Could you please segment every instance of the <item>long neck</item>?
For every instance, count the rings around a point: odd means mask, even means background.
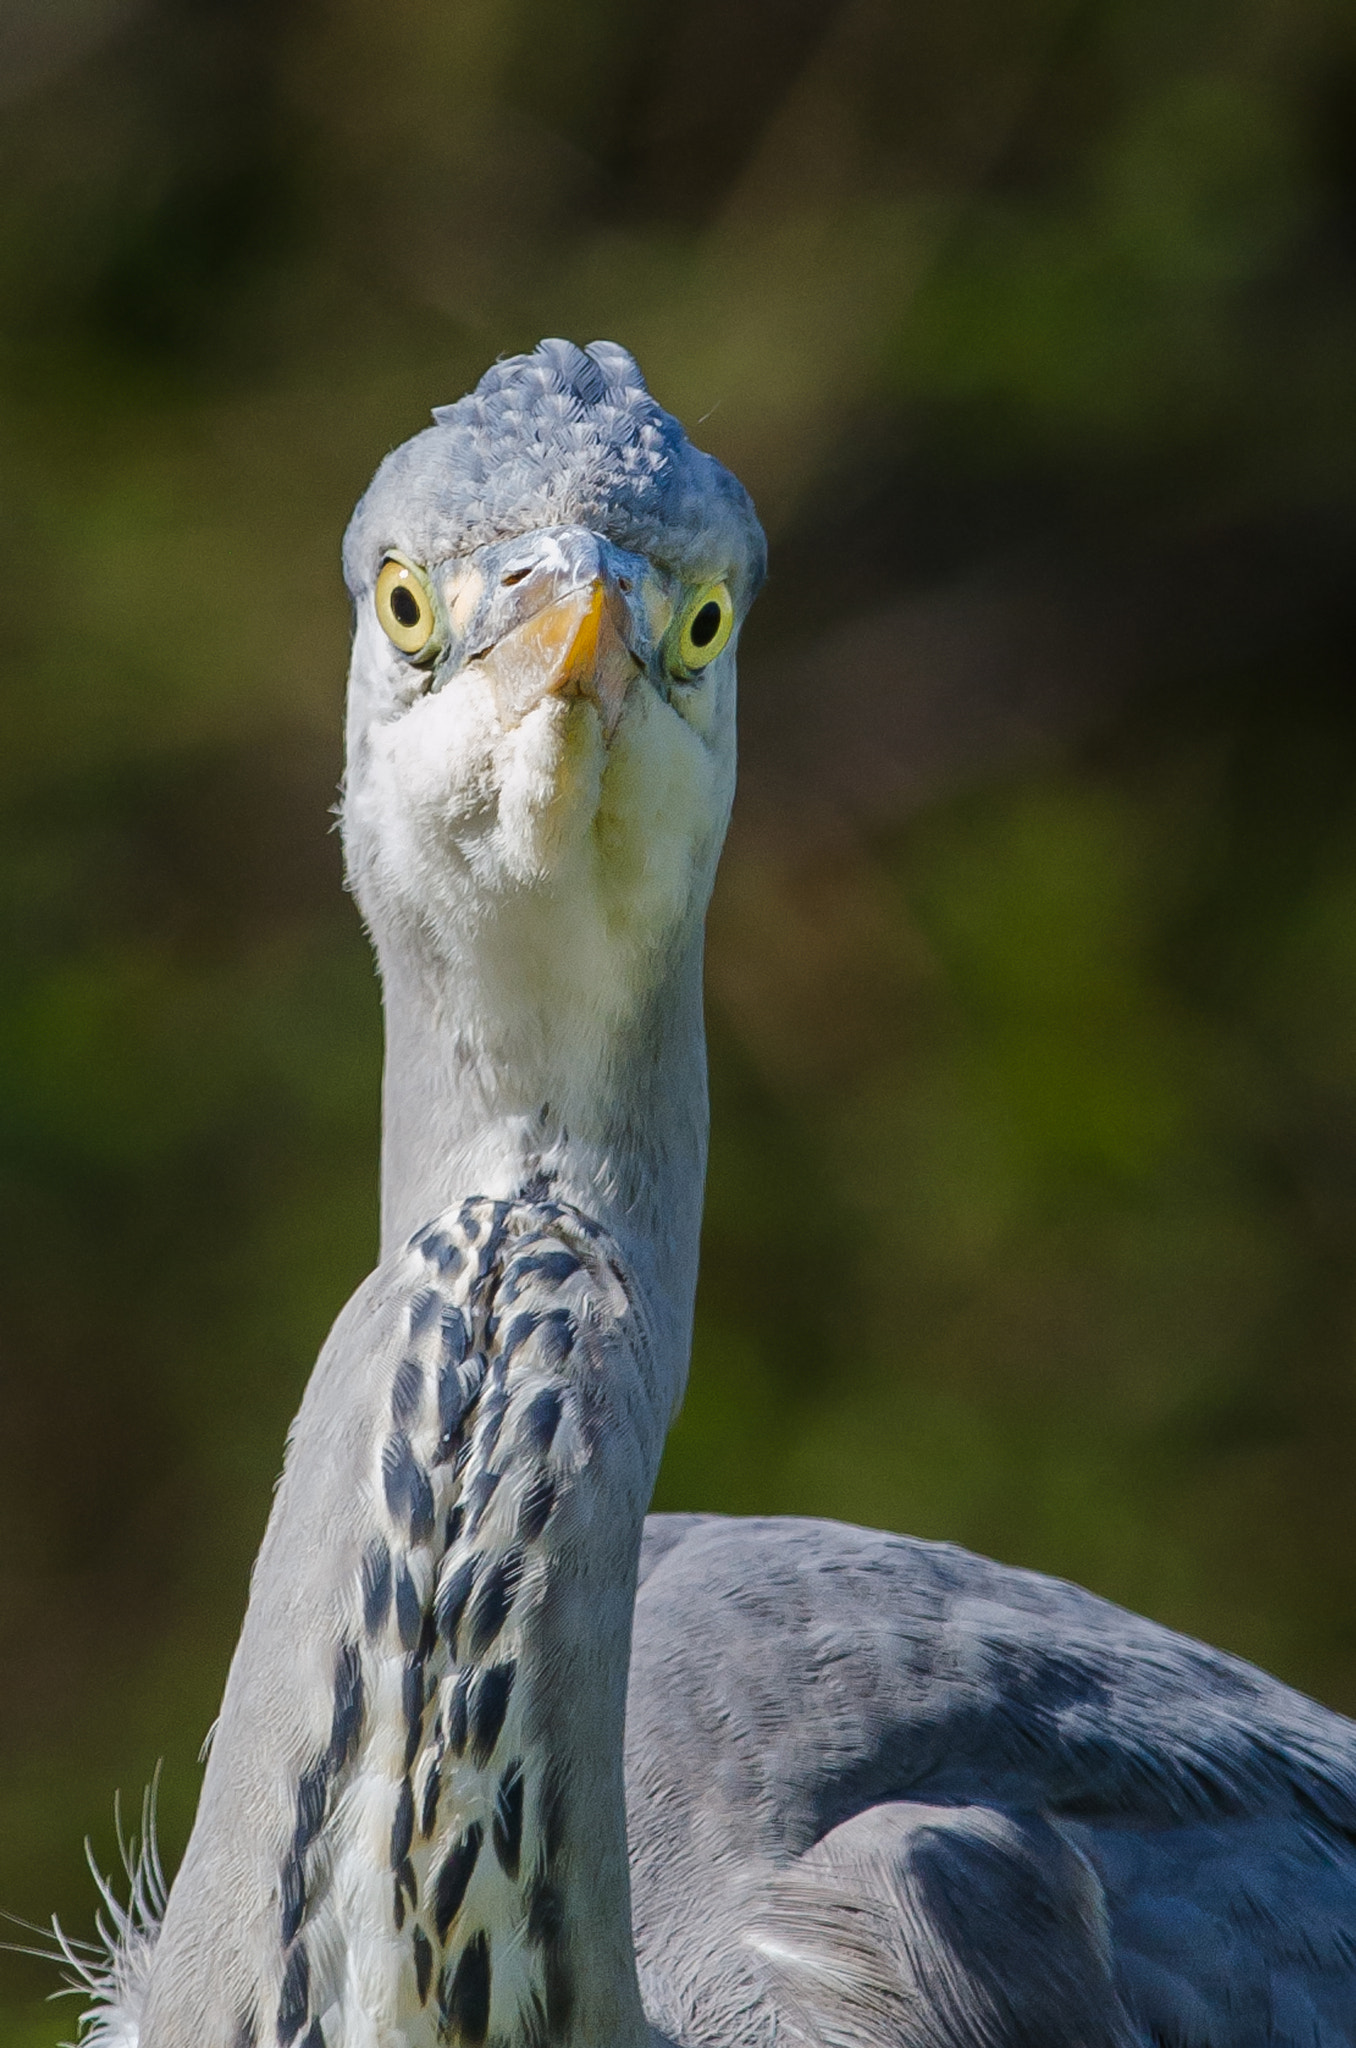
[[[643,1518],[686,1367],[704,1159],[706,1097],[696,937],[621,1034],[590,1054],[587,1016],[554,1033],[545,1014],[512,1014],[486,1030],[486,989],[450,985],[417,950],[383,949],[389,1027],[382,1264],[340,1318],[306,1393],[256,1572],[195,1824],[151,1964],[138,2048],[472,2048],[549,2040],[568,2048],[641,2048],[646,2039],[631,1940],[622,1753],[632,1602]]]
[[[701,975],[702,935],[699,923],[669,955],[645,995],[622,1020],[592,1012],[588,989],[549,987],[533,1000],[520,993],[527,976],[515,971],[501,995],[498,977],[473,957],[449,963],[418,934],[405,930],[378,936],[386,1015],[381,1199],[382,1257],[392,1256],[428,1219],[467,1194],[506,1200],[545,1189],[591,1216],[614,1236],[646,1296],[658,1340],[669,1354],[677,1398],[686,1369],[705,1173],[708,1115]]]
[[[500,1216],[505,1246],[476,1252],[487,1294],[464,1299],[460,1313],[487,1374],[462,1431],[455,1506],[435,1533],[428,1594],[442,1649],[452,1652],[426,1710],[423,1754],[411,1770],[412,1802],[425,1807],[455,1733],[497,1671],[517,1674],[504,1732],[477,1757],[473,1732],[445,1790],[428,1850],[412,1852],[426,1928],[437,1946],[448,1886],[474,1858],[489,1961],[523,1977],[516,1992],[491,1993],[495,2036],[532,2042],[537,2011],[552,2041],[623,2048],[644,2038],[632,1943],[623,1769],[625,1703],[639,1541],[666,1432],[686,1377],[706,1152],[707,1104],[699,928],[628,1017],[599,1020],[560,979],[533,1007],[530,974],[511,970],[509,1005],[497,1003],[496,977],[465,958],[453,974],[418,941],[381,947],[387,1023],[382,1172],[383,1255],[390,1259],[455,1202],[487,1205],[486,1239]],[[481,1965],[453,1928],[443,1948],[441,2012],[472,2048],[477,2025],[457,2021],[457,1977]],[[556,1334],[601,1322],[611,1330],[590,1362],[581,1349],[555,1359]],[[529,1417],[560,1415],[544,1448]],[[505,1857],[502,1837],[515,1826],[524,1837]],[[421,1247],[437,1264],[442,1233]],[[504,1585],[509,1618],[496,1633]]]

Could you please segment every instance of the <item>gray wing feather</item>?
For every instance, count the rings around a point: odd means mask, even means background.
[[[1284,2043],[1329,2048],[1356,2038],[1356,1727],[1260,1672],[1060,1582],[934,1545],[828,1523],[652,1517],[637,1608],[627,1735],[638,1950],[653,2018],[676,2040],[852,2039],[944,2048],[1147,2042],[1238,2048]]]
[[[1349,1837],[1303,1818],[1279,1816],[1159,1830],[1138,1830],[1108,1822],[1086,1829],[1087,1854],[1104,1884],[1115,1934],[1117,1971],[1128,2003],[1144,2017],[1153,2037],[1171,2040],[1280,2041],[1332,2048],[1356,2039],[1356,1857]]]

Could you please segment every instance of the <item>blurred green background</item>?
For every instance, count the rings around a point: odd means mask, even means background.
[[[163,1838],[177,1856],[289,1418],[320,1339],[374,1250],[379,1004],[331,829],[347,620],[335,557],[347,511],[380,456],[501,354],[554,332],[633,346],[659,396],[750,483],[770,529],[773,575],[744,640],[743,792],[710,928],[715,1141],[693,1384],[660,1481],[660,1505],[828,1513],[957,1540],[1064,1575],[1226,1645],[1356,1712],[1356,708],[1349,679],[1356,507],[1356,18],[1339,0],[845,0],[573,0],[9,0],[0,21],[0,961],[0,1906],[86,1931],[94,1908],[80,1838],[110,1859],[114,1788],[135,1801],[161,1756]],[[8,1958],[0,1975],[0,2039],[45,2048],[74,2026],[41,1964]]]

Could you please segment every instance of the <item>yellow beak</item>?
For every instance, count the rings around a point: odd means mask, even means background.
[[[507,725],[515,725],[549,695],[584,697],[595,703],[606,739],[611,739],[619,723],[628,691],[641,666],[629,646],[630,621],[624,599],[609,579],[600,577],[546,606],[508,633],[483,657],[482,666],[489,677],[501,717]]]

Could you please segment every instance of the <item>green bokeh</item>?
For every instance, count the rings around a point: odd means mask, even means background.
[[[714,1150],[693,1382],[660,1479],[660,1505],[825,1513],[948,1537],[1068,1576],[1263,1661],[1341,1708],[1356,1709],[1356,1283],[1356,734],[1349,565],[1356,531],[1356,33],[1338,0],[1164,8],[1124,0],[663,7],[482,0],[460,7],[16,0],[0,40],[0,1343],[0,1907],[88,1930],[95,1906],[80,1841],[114,1861],[113,1790],[134,1808],[160,1757],[166,1861],[181,1847],[286,1428],[317,1345],[374,1249],[379,1006],[331,831],[347,621],[335,560],[346,513],[380,455],[503,352],[549,333],[612,334],[638,350],[657,393],[748,480],[768,518],[774,573],[745,639],[747,786],[711,921]],[[0,1977],[0,2034],[19,2048],[71,2035],[75,2008],[42,2005],[51,1970],[11,1957]],[[1026,670],[985,681],[1004,648],[1031,644]]]

